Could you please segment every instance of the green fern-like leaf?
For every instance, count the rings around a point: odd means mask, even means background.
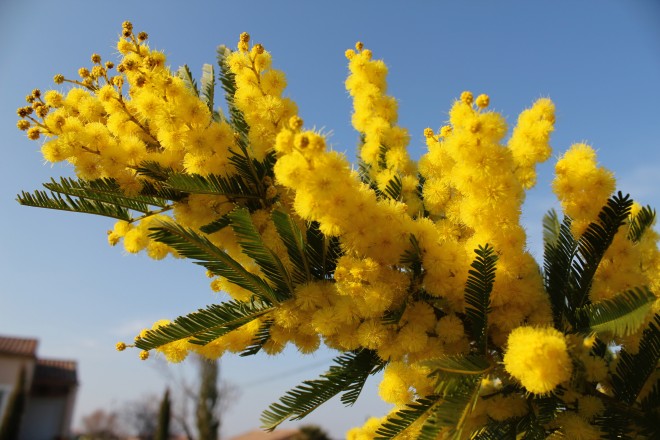
[[[215,84],[216,84],[215,71],[213,65],[209,64],[204,64],[202,68],[201,85],[201,97],[206,104],[210,112],[213,114],[214,110]]]
[[[297,284],[301,284],[312,281],[312,275],[310,269],[310,265],[305,250],[307,245],[302,232],[290,215],[280,210],[276,210],[272,212],[271,217],[278,233],[287,250],[288,255],[293,267],[292,279]]]
[[[576,253],[578,244],[571,231],[571,218],[566,216],[563,220],[559,227],[559,233],[555,240],[546,240],[544,248],[544,268],[545,288],[549,295],[551,303],[554,323],[556,328],[561,329],[565,327],[564,320],[568,312],[567,297],[569,297],[571,278],[573,272],[572,263]]]
[[[573,263],[574,277],[572,285],[574,287],[568,299],[572,311],[585,305],[588,301],[588,293],[592,283],[593,277],[604,254],[612,242],[620,227],[625,224],[630,212],[633,202],[628,195],[624,196],[620,192],[610,198],[599,214],[599,221],[590,224],[578,241],[578,252]]]
[[[612,376],[612,387],[615,397],[626,404],[631,405],[636,401],[638,396],[644,385],[651,375],[657,368],[660,357],[660,314],[656,314],[653,320],[644,331],[639,346],[637,354],[631,354],[623,347],[618,356],[619,359],[616,365],[616,372]]]
[[[384,423],[380,426],[376,432],[375,440],[389,440],[394,438],[403,432],[420,419],[429,416],[437,406],[441,404],[442,400],[440,396],[436,395],[431,395],[418,399],[414,402],[406,405],[406,407],[389,416]]]
[[[190,344],[204,345],[233,330],[261,317],[274,309],[272,306],[260,301],[254,301],[250,303],[231,301],[226,303],[209,305],[206,309],[201,309],[188,315],[176,318],[173,322],[153,330],[148,330],[145,335],[137,339],[135,343],[136,347],[146,350],[158,348],[169,343],[185,339],[189,339]]]
[[[543,228],[543,240],[544,246],[549,246],[547,245],[555,246],[560,237],[561,231],[561,225],[558,218],[557,212],[553,208],[544,215],[542,222]]]
[[[641,208],[641,210],[631,219],[628,235],[628,239],[635,243],[639,242],[645,231],[653,225],[656,215],[656,211],[649,206]]]
[[[384,191],[384,192],[390,199],[395,200],[400,200],[402,196],[403,184],[401,178],[396,174],[391,180],[389,180]]]
[[[151,211],[150,206],[155,206],[160,208],[164,208],[168,206],[168,201],[158,197],[153,197],[140,195],[130,196],[125,195],[117,183],[112,179],[101,179],[89,181],[80,180],[62,177],[58,183],[53,179],[48,183],[44,183],[43,186],[53,192],[112,204],[143,213],[147,213]]]
[[[97,200],[90,200],[86,198],[75,198],[70,196],[36,190],[32,193],[23,192],[17,196],[17,200],[21,205],[58,210],[98,215],[128,221],[133,221],[134,219],[130,214],[128,209],[118,205],[104,202]]]
[[[431,372],[429,375],[433,376],[444,373],[448,373],[464,375],[477,375],[484,374],[493,367],[485,357],[480,355],[446,355],[446,356],[423,362],[424,365],[430,368]]]
[[[308,224],[306,235],[307,241],[305,253],[310,264],[310,270],[315,279],[322,280],[331,278],[336,266],[336,263],[342,253],[338,237],[327,237],[320,231],[318,222],[312,222]]]
[[[585,326],[577,330],[587,333],[594,332],[598,334],[608,333],[614,336],[626,336],[637,331],[644,321],[656,299],[655,295],[647,287],[629,290],[609,299],[587,305],[577,310],[578,321]]]
[[[190,69],[187,65],[182,65],[184,66],[180,66],[177,72],[177,76],[182,79],[187,88],[193,92],[197,96],[199,96],[199,89]]]
[[[236,90],[235,76],[230,70],[226,62],[227,58],[231,53],[231,50],[224,46],[219,46],[217,52],[217,61],[219,69],[219,79],[221,86],[225,93],[225,100],[227,104],[229,112],[231,124],[234,129],[239,135],[239,142],[244,149],[247,144],[248,126],[241,111],[234,105],[234,97]]]
[[[211,175],[205,176],[194,174],[177,173],[172,175],[167,179],[167,184],[170,188],[187,193],[202,194],[223,195],[231,200],[246,199],[259,199],[262,197],[258,193],[239,176],[230,176],[224,177],[216,175]]]
[[[276,287],[278,295],[278,299],[283,300],[290,297],[293,292],[293,285],[290,276],[288,272],[279,258],[273,251],[266,246],[252,221],[249,211],[245,208],[237,208],[227,215],[230,221],[230,224],[244,253],[255,261],[265,276]]]
[[[240,355],[242,357],[254,355],[260,351],[270,338],[270,330],[274,321],[269,319],[262,323],[259,329],[253,338],[250,345],[241,352]]]
[[[354,403],[369,375],[374,374],[382,369],[384,363],[373,350],[363,350],[346,353],[334,359],[335,364],[319,379],[306,381],[288,392],[276,403],[271,404],[269,408],[262,413],[261,421],[264,429],[271,431],[287,419],[294,420],[299,420],[339,393],[346,392],[342,398],[342,403],[349,405]]]
[[[493,248],[488,245],[484,247],[480,246],[475,251],[477,256],[471,265],[472,269],[468,272],[469,274],[465,289],[466,311],[466,317],[471,329],[472,335],[476,343],[476,348],[478,352],[485,353],[486,349],[487,335],[487,318],[490,308],[490,295],[494,283],[497,258]]]
[[[230,220],[226,214],[210,223],[200,227],[200,230],[206,234],[211,234],[219,231],[230,225]]]
[[[471,440],[516,440],[517,432],[515,421],[497,422],[493,421],[473,432],[470,437]]]
[[[269,285],[261,278],[247,271],[244,267],[225,252],[217,247],[206,238],[187,228],[182,227],[174,223],[163,223],[152,229],[151,238],[172,247],[182,256],[195,260],[195,264],[203,266],[215,275],[223,276],[229,281],[251,292],[261,300],[269,304],[274,304],[278,302],[277,295]]]

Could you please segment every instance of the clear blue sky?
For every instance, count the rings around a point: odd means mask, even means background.
[[[76,410],[76,420],[97,408],[119,409],[124,401],[162,393],[166,377],[151,363],[138,361],[136,352],[115,353],[114,342],[130,339],[139,328],[161,318],[172,318],[221,299],[210,291],[202,270],[185,261],[154,261],[107,246],[105,232],[113,223],[108,219],[21,207],[13,200],[19,191],[37,189],[41,183],[70,171],[43,164],[38,144],[28,140],[15,128],[17,108],[34,87],[51,88],[54,73],[72,76],[97,51],[107,60],[116,57],[114,47],[123,20],[133,20],[136,30],[149,32],[151,46],[165,51],[173,69],[185,63],[198,73],[203,63],[214,61],[216,45],[234,45],[240,32],[247,31],[273,53],[274,65],[287,73],[289,96],[296,100],[306,124],[333,132],[330,143],[353,159],[357,135],[350,125],[351,102],[342,85],[347,71],[344,51],[360,39],[390,66],[389,92],[400,100],[400,124],[412,131],[411,153],[417,158],[424,152],[423,128],[442,126],[452,101],[464,90],[490,94],[492,106],[514,123],[518,113],[540,97],[551,97],[557,106],[557,124],[552,143],[556,157],[575,142],[586,141],[598,149],[601,163],[616,173],[621,191],[629,192],[642,203],[660,207],[660,4],[654,0],[620,1],[494,1],[445,2],[343,1],[325,2],[131,1],[97,2],[65,0],[1,0],[0,5],[0,131],[4,158],[0,164],[0,334],[40,338],[39,356],[77,359],[81,383]],[[223,435],[232,435],[257,426],[259,412],[289,388],[322,372],[332,353],[325,351],[303,358],[292,350],[275,359],[227,357],[223,362],[223,378],[241,390],[223,422]],[[336,438],[369,415],[382,415],[388,407],[377,400],[375,379],[353,409],[345,410],[337,403],[304,421],[323,424]],[[539,186],[529,194],[524,214],[532,251],[539,254],[541,214],[557,203],[549,188],[553,159],[541,167]]]

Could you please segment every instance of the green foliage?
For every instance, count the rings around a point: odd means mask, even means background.
[[[290,275],[277,255],[265,245],[259,233],[253,223],[248,210],[244,208],[237,208],[228,215],[231,226],[244,253],[255,261],[265,276],[276,287],[278,299],[283,300],[289,298],[293,293],[293,284]]]
[[[183,80],[187,88],[193,92],[197,96],[199,96],[199,89],[190,69],[188,65],[184,65],[179,67],[177,71],[177,76]]]
[[[605,252],[612,242],[620,227],[625,224],[630,212],[633,202],[629,195],[623,196],[620,191],[617,195],[611,197],[598,215],[599,222],[590,224],[578,242],[578,251],[573,266],[574,275],[571,284],[572,290],[569,296],[569,305],[572,311],[588,303],[588,293],[596,270]]]
[[[341,402],[346,405],[352,405],[357,399],[369,375],[375,374],[383,368],[385,364],[374,351],[363,349],[358,351],[345,353],[334,359],[335,364],[319,379],[306,381],[289,391],[277,402],[272,404],[262,414],[261,420],[263,429],[271,431],[287,419],[294,420],[299,420],[330,399],[340,393],[344,393],[341,397]]]
[[[584,325],[576,330],[586,333],[609,334],[613,336],[626,336],[638,330],[640,326],[644,323],[653,303],[658,299],[648,288],[644,287],[629,290],[609,299],[587,305],[576,310],[578,321]]]
[[[280,210],[274,210],[271,215],[272,220],[281,239],[287,250],[288,256],[293,268],[292,279],[297,284],[301,284],[312,281],[312,276],[305,237],[293,218],[288,214]]]
[[[418,420],[432,412],[441,402],[440,396],[436,395],[432,395],[418,399],[404,408],[389,416],[385,422],[380,426],[376,432],[375,440],[388,440],[393,438],[400,434],[407,429]]]
[[[558,221],[551,211],[544,219],[544,239],[545,243],[544,262],[545,285],[551,301],[555,327],[564,331],[569,324],[574,330],[584,327],[580,320],[584,317],[583,308],[590,303],[588,294],[596,271],[605,252],[610,245],[619,229],[627,220],[633,202],[628,195],[624,196],[620,193],[611,197],[598,215],[598,222],[591,223],[579,239],[575,239],[571,231],[571,219],[566,216],[557,229]]]
[[[340,244],[339,239],[335,237],[328,238],[320,231],[318,222],[310,222],[307,226],[306,236],[307,242],[305,253],[310,264],[310,270],[315,279],[322,280],[327,279],[331,279],[336,267],[336,262],[343,253]]]
[[[497,258],[493,248],[488,245],[474,250],[477,256],[472,263],[465,289],[466,313],[466,317],[470,327],[473,340],[476,342],[476,350],[481,353],[485,354],[487,343],[487,317],[490,307],[490,295],[494,283]]]
[[[202,68],[201,85],[201,96],[202,100],[206,103],[208,108],[211,113],[214,113],[214,108],[215,86],[216,85],[215,72],[213,65],[209,64],[204,64]]]
[[[631,219],[628,235],[628,239],[636,243],[640,240],[643,235],[653,224],[655,220],[656,214],[655,210],[648,206],[647,206],[640,209],[640,211]]]
[[[478,375],[488,373],[486,372],[494,367],[486,358],[480,355],[445,355],[445,356],[424,362],[423,364],[431,369],[430,376],[436,376],[444,373],[448,373],[466,375]]]
[[[74,198],[68,195],[63,196],[57,193],[49,193],[37,190],[32,193],[23,192],[17,197],[17,201],[22,205],[49,209],[98,215],[128,221],[134,221],[128,210],[120,205],[108,203],[90,198],[82,197]]]
[[[153,228],[153,232],[150,236],[155,240],[171,246],[182,256],[195,260],[195,263],[204,266],[213,274],[227,278],[231,282],[250,291],[261,300],[269,304],[274,304],[279,302],[275,291],[262,279],[246,270],[243,266],[224,251],[215,246],[205,237],[200,235],[188,228],[184,228],[172,222],[162,223],[160,227]]]
[[[170,323],[152,330],[148,330],[144,336],[136,339],[135,346],[144,350],[150,350],[164,345],[168,343],[190,338],[190,343],[204,345],[225,334],[260,317],[273,310],[272,305],[254,300],[249,303],[233,301],[209,305],[206,309],[202,309],[184,316],[180,316]]]
[[[618,361],[616,365],[616,372],[612,376],[612,387],[615,398],[627,405],[632,406],[636,401],[642,389],[652,374],[656,371],[660,357],[660,314],[655,314],[654,319],[643,332],[638,351],[636,354],[631,354],[623,347],[618,354]]]

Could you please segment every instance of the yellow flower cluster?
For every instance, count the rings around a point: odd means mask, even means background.
[[[429,151],[420,161],[420,172],[425,179],[423,197],[426,209],[430,212],[442,239],[459,243],[464,248],[461,253],[463,264],[469,264],[471,251],[481,244],[490,243],[499,253],[497,280],[491,297],[493,309],[491,316],[494,337],[502,343],[509,331],[523,322],[542,323],[549,321],[549,308],[535,260],[526,251],[526,235],[520,224],[520,213],[525,189],[531,186],[535,164],[548,158],[550,149],[548,142],[554,119],[554,107],[548,99],[541,99],[522,114],[507,147],[500,144],[507,130],[505,121],[498,113],[485,111],[490,99],[482,94],[475,101],[471,92],[464,92],[459,100],[455,102],[450,112],[450,125],[443,127],[437,136],[428,128],[426,138]],[[447,281],[452,279],[443,265],[437,263],[439,256],[430,251],[425,258],[427,270],[427,290],[438,295],[454,292],[457,308],[461,310],[463,278],[459,277],[455,286],[448,286]],[[466,273],[464,268],[457,273]]]
[[[575,236],[579,237],[587,228],[590,223],[596,220],[598,214],[610,195],[614,192],[616,183],[613,174],[604,168],[598,166],[595,150],[586,144],[574,144],[558,161],[555,167],[555,178],[552,184],[555,193],[559,199],[564,213],[573,219],[572,230]]]
[[[388,69],[382,60],[372,60],[372,51],[364,49],[363,44],[359,42],[355,45],[357,51],[350,50],[345,53],[349,61],[349,75],[346,81],[346,87],[353,99],[354,112],[352,118],[353,127],[360,132],[364,141],[360,148],[359,155],[373,180],[381,191],[385,192],[390,181],[397,177],[402,181],[402,199],[406,204],[409,215],[417,215],[422,207],[417,192],[418,183],[416,165],[410,158],[407,149],[410,137],[407,130],[396,125],[398,117],[398,104],[394,98],[385,94],[387,87],[386,77]]]
[[[243,33],[240,37],[238,51],[232,52],[227,59],[227,63],[231,71],[235,76],[236,86],[236,92],[233,99],[234,104],[242,113],[249,127],[248,141],[252,153],[256,159],[263,160],[267,152],[271,149],[277,134],[290,118],[297,114],[297,106],[291,99],[281,96],[287,84],[284,73],[271,67],[272,62],[270,53],[260,44],[256,44],[250,48],[249,44],[250,38],[249,34]]]
[[[564,336],[558,331],[552,327],[538,328],[522,326],[515,329],[508,335],[507,349],[504,358],[504,364],[506,369],[511,375],[519,380],[528,391],[538,394],[545,394],[555,389],[556,386],[571,379],[572,363]]]
[[[554,129],[554,104],[543,97],[521,113],[508,141],[506,120],[498,113],[489,110],[490,97],[464,91],[449,111],[449,122],[437,132],[429,128],[424,131],[428,151],[416,164],[406,151],[411,135],[397,124],[397,101],[387,94],[387,66],[360,43],[346,53],[349,71],[346,87],[353,98],[353,126],[362,136],[359,154],[364,170],[356,173],[345,156],[327,148],[323,134],[305,128],[294,102],[283,96],[287,78],[272,66],[271,55],[259,44],[251,45],[248,33],[241,34],[237,50],[224,53],[228,78],[234,80],[235,91],[229,103],[233,121],[228,123],[187,81],[169,71],[164,54],[146,46],[146,33],[133,34],[132,24],[125,22],[117,48],[122,57],[117,66],[92,54],[92,68],[80,68],[76,81],[57,74],[54,82],[75,84],[68,92],[34,90],[26,99],[29,105],[20,109],[18,126],[32,140],[47,137],[41,152],[49,162],[69,161],[81,180],[105,179],[116,182],[126,196],[137,196],[156,181],[140,170],[149,162],[171,172],[208,177],[238,176],[238,161],[269,168],[251,183],[258,195],[192,193],[174,198],[161,211],[149,212],[133,221],[118,221],[108,233],[108,243],[161,260],[173,250],[149,237],[150,229],[165,220],[193,230],[236,260],[249,273],[268,279],[229,226],[204,235],[205,227],[238,208],[248,208],[251,222],[266,247],[290,274],[296,268],[274,221],[274,209],[287,214],[302,232],[315,224],[325,240],[339,244],[332,272],[292,282],[287,295],[253,320],[203,346],[181,339],[157,348],[170,362],[181,362],[192,351],[209,358],[244,351],[267,324],[270,333],[262,348],[268,354],[279,353],[290,343],[303,353],[313,353],[322,344],[339,351],[372,350],[387,364],[378,391],[383,400],[395,405],[392,415],[417,399],[438,392],[428,361],[450,355],[474,353],[476,345],[466,319],[466,285],[477,248],[487,244],[496,250],[497,262],[484,337],[493,361],[482,381],[472,410],[465,420],[466,433],[491,421],[504,421],[526,415],[530,408],[522,393],[503,392],[521,385],[529,393],[546,396],[565,384],[561,400],[574,411],[556,420],[561,434],[588,439],[598,434],[591,422],[605,410],[600,400],[582,390],[572,390],[569,381],[577,374],[592,385],[604,383],[612,363],[591,351],[595,338],[568,336],[550,326],[554,318],[541,271],[525,246],[527,238],[519,219],[526,191],[536,183],[536,165],[550,158],[550,136]],[[627,236],[637,205],[627,226],[620,229],[598,267],[589,294],[594,303],[640,285],[660,293],[660,256],[657,232],[648,229],[635,243]],[[593,222],[615,188],[612,173],[598,166],[593,148],[578,143],[557,162],[554,189],[577,237]],[[247,305],[255,300],[255,293],[210,272],[211,288]],[[373,419],[346,434],[349,439],[372,439],[384,419]],[[641,330],[615,342],[628,347],[639,343]],[[399,437],[414,438],[424,422],[423,417]],[[393,183],[400,183],[400,197],[387,193]],[[168,325],[170,321],[157,321],[152,330]]]

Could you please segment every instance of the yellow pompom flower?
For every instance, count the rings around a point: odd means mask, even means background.
[[[552,327],[538,328],[522,326],[515,329],[509,335],[507,345],[508,345],[504,359],[505,368],[514,378],[518,379],[529,392],[537,394],[545,394],[551,392],[557,385],[570,379],[572,371],[572,365],[564,335]]]

